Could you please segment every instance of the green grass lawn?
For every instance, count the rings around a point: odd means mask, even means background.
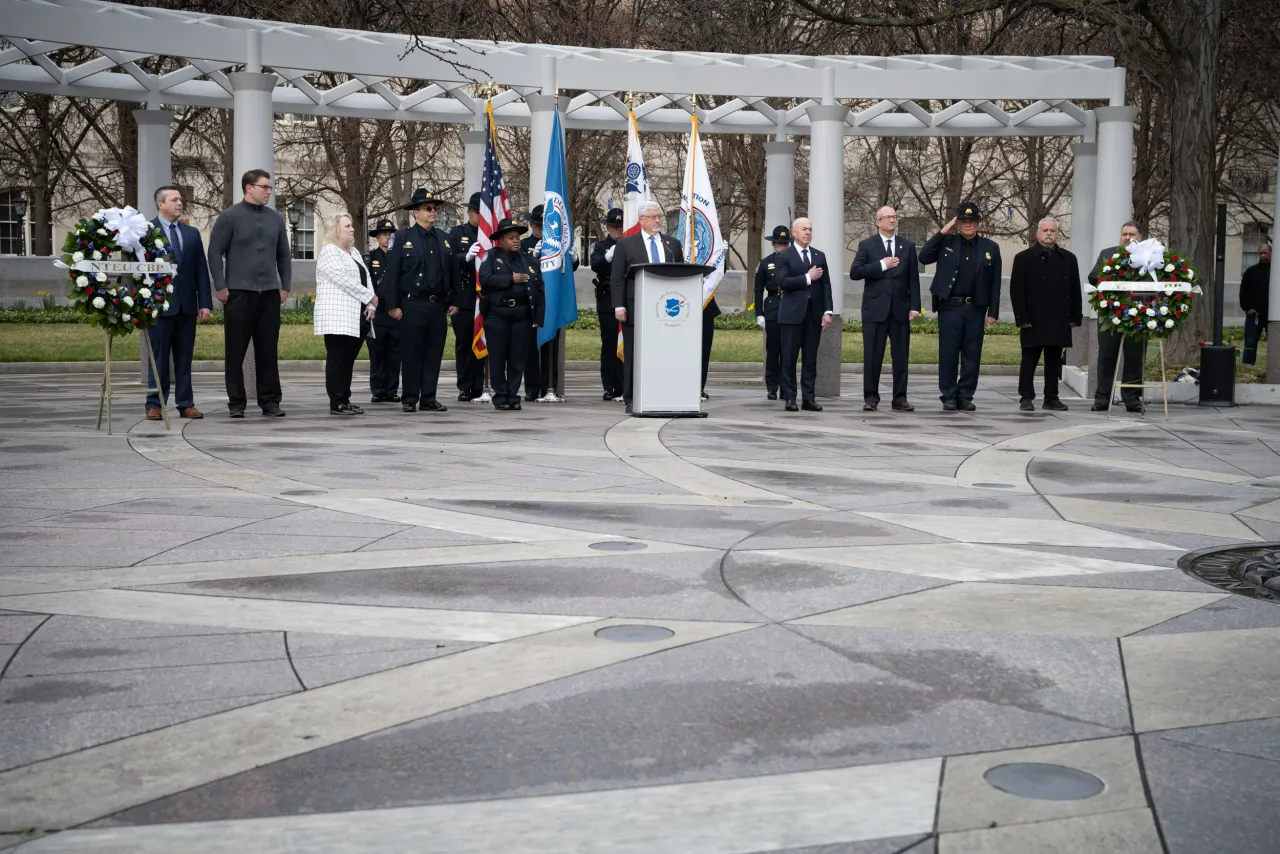
[[[102,361],[104,353],[104,335],[102,331],[84,324],[38,324],[0,323],[0,361]],[[711,360],[723,362],[754,362],[761,360],[762,334],[759,330],[718,329],[715,335]],[[287,325],[281,327],[279,354],[282,360],[308,359],[321,360],[325,356],[322,338],[313,335],[311,326]],[[1016,365],[1020,360],[1019,338],[1009,335],[989,335],[984,344],[983,359],[985,364]],[[599,356],[599,339],[597,330],[571,329],[567,332],[568,349],[567,358],[571,360],[596,360]],[[199,327],[195,355],[198,360],[223,359],[223,327],[209,325]],[[938,336],[918,333],[912,337],[911,362],[915,364],[936,364]],[[842,360],[847,363],[860,363],[863,357],[861,333],[845,332],[843,338]],[[113,358],[126,361],[139,358],[139,337],[135,335],[113,341]],[[1260,381],[1261,369],[1240,366],[1241,381]],[[453,342],[450,329],[445,358],[452,358]],[[1265,364],[1265,345],[1264,341],[1259,348],[1259,364]],[[1150,356],[1149,363],[1158,371],[1155,356]],[[362,349],[361,358],[367,358],[367,351]],[[1170,365],[1171,373],[1181,366]]]

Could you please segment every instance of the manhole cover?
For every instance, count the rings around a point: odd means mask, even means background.
[[[787,500],[775,499],[747,499],[744,503],[751,506],[791,506],[792,502]]]
[[[983,488],[1003,489],[1008,488],[1014,488],[1014,484],[987,482],[975,482],[972,486]]]
[[[647,548],[647,544],[638,542],[628,541],[604,541],[590,544],[590,548],[603,551],[614,551],[618,552],[643,550]]]
[[[622,643],[642,643],[659,641],[672,637],[675,632],[664,627],[649,625],[622,625],[603,628],[595,632],[596,638]]]
[[[1184,555],[1177,564],[1183,571],[1199,580],[1225,591],[1280,604],[1280,543],[1253,543],[1203,550]]]
[[[281,492],[280,494],[286,496],[314,496],[327,494],[327,491],[323,490],[290,490]]]
[[[1102,780],[1092,774],[1067,766],[1038,763],[1012,763],[991,768],[983,775],[986,782],[993,787],[1009,794],[1029,798],[1060,801],[1086,799],[1096,796],[1106,788]]]

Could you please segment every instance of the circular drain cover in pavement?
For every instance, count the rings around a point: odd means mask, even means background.
[[[623,643],[636,643],[653,642],[670,638],[675,634],[672,630],[660,626],[646,625],[620,625],[602,628],[594,633],[597,638]]]
[[[590,544],[590,548],[603,551],[635,551],[642,550],[647,548],[647,544],[633,541],[604,541]]]
[[[1014,488],[1014,484],[987,482],[976,482],[972,486],[984,488],[995,488],[999,489],[1008,488]]]
[[[1250,543],[1198,551],[1182,556],[1178,562],[1179,568],[1196,579],[1228,592],[1280,604],[1280,543]]]
[[[1001,791],[1017,796],[1036,799],[1061,801],[1086,799],[1096,796],[1106,787],[1102,780],[1092,774],[1067,766],[1038,763],[1014,763],[994,767],[985,772],[984,777],[988,784]]]
[[[751,506],[791,506],[792,502],[787,500],[775,499],[747,499],[744,503]]]
[[[323,490],[290,490],[281,492],[280,494],[286,496],[313,496],[327,494],[327,491]]]

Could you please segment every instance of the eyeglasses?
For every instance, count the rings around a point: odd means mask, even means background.
[[[437,208],[433,205],[421,205],[417,209],[426,212],[435,212]]]
[[[272,191],[272,185],[268,184],[267,185],[255,184],[254,187],[258,189],[263,189],[268,191]]]
[[[642,215],[638,218],[643,219],[653,219],[660,220],[664,218],[663,214],[659,213],[652,214]]]

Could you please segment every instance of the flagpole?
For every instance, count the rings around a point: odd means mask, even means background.
[[[696,229],[695,225],[696,203],[695,195],[696,179],[696,155],[698,140],[698,122],[696,108],[696,95],[692,95],[691,100],[692,111],[691,116],[692,129],[689,153],[689,212],[686,220],[689,242],[691,247],[690,258],[690,263],[696,263]]]

